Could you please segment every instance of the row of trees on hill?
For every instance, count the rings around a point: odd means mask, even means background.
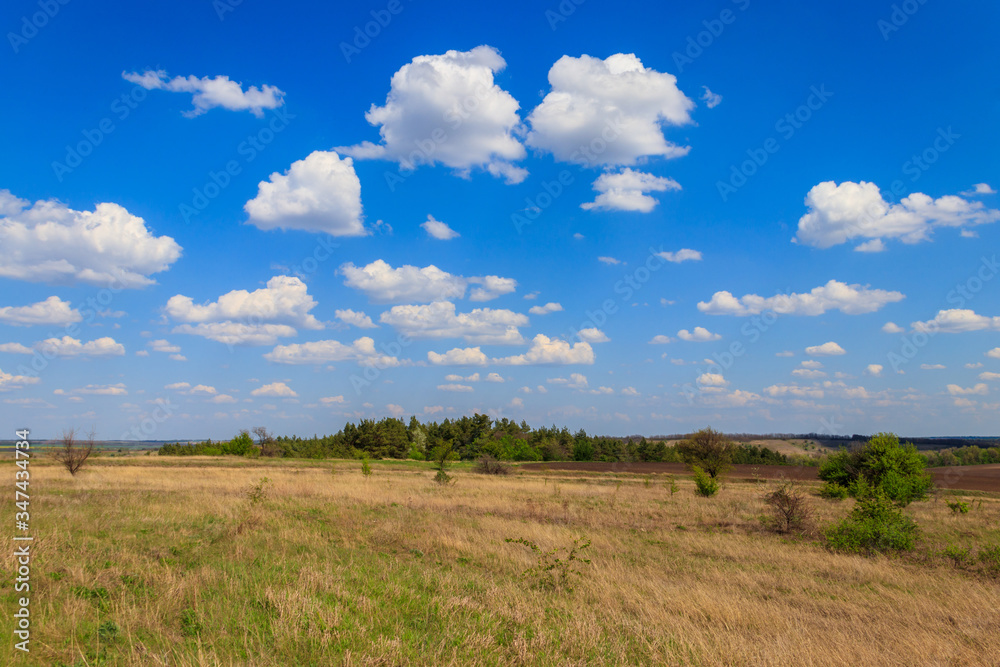
[[[506,418],[494,420],[488,415],[478,414],[454,419],[421,423],[415,416],[407,423],[395,418],[349,422],[336,434],[303,438],[296,436],[273,436],[261,427],[242,432],[230,441],[164,445],[159,453],[163,455],[209,455],[268,456],[306,458],[383,458],[427,460],[440,447],[449,447],[462,460],[472,460],[488,455],[503,461],[558,461],[565,460],[619,462],[683,462],[682,452],[664,442],[637,436],[622,438],[589,435],[582,429],[574,433],[557,426],[532,428],[524,421],[519,423]],[[765,464],[785,464],[790,461],[783,455],[763,447],[742,444],[735,447],[732,463]]]

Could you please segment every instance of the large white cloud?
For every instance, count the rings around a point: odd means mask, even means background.
[[[28,354],[33,354],[37,351],[48,357],[81,357],[120,356],[125,354],[125,347],[110,337],[104,337],[85,342],[67,335],[60,338],[55,337],[40,341],[29,347],[16,343],[8,343],[0,345],[0,351],[9,353]]]
[[[340,267],[340,272],[345,278],[344,284],[365,293],[371,301],[381,303],[408,301],[415,302],[429,302],[464,297],[468,285],[479,285],[471,290],[469,298],[473,301],[487,301],[516,290],[517,280],[495,276],[477,276],[467,277],[455,275],[431,265],[422,268],[406,264],[395,269],[380,258],[360,268],[349,261]]]
[[[142,218],[133,215],[120,205],[112,203],[98,203],[93,211],[76,211],[55,200],[40,200],[32,204],[16,197],[6,190],[0,190],[0,277],[60,284],[84,283],[93,285],[135,288],[155,283],[148,276],[168,269],[181,255],[181,248],[171,237],[154,237]]]
[[[190,296],[176,295],[169,299],[164,309],[165,314],[175,321],[184,323],[174,328],[174,332],[200,336],[230,345],[272,345],[278,338],[297,335],[296,327],[311,329],[322,329],[324,325],[308,312],[316,306],[315,300],[308,294],[306,285],[298,277],[276,276],[269,280],[266,287],[254,291],[234,290],[219,297],[218,301],[197,305]]]
[[[593,189],[599,193],[595,200],[579,205],[585,210],[617,210],[650,213],[659,202],[646,193],[681,189],[681,185],[672,179],[626,168],[618,173],[604,173],[593,182]]]
[[[889,303],[898,302],[906,297],[901,292],[867,288],[858,284],[850,285],[831,279],[827,284],[813,289],[807,293],[780,294],[765,298],[752,293],[736,299],[729,291],[716,292],[709,302],[700,302],[696,305],[701,312],[714,315],[735,315],[739,316],[759,314],[767,310],[783,315],[800,315],[813,316],[820,315],[829,310],[837,310],[849,315],[862,314],[876,311]]]
[[[915,331],[949,333],[958,333],[983,330],[1000,330],[1000,316],[993,317],[980,315],[969,309],[950,309],[946,310],[940,310],[932,320],[912,322],[911,326]]]
[[[451,50],[442,55],[425,55],[416,57],[393,75],[385,105],[380,107],[373,104],[365,116],[370,124],[379,127],[381,141],[378,145],[367,141],[354,146],[338,147],[339,152],[361,159],[379,158],[395,161],[408,170],[420,165],[441,163],[466,175],[472,168],[484,168],[495,176],[503,176],[508,183],[519,183],[528,173],[512,163],[525,157],[525,150],[515,135],[520,129],[519,103],[494,82],[494,74],[504,69],[506,63],[495,48],[483,45],[466,52]]]
[[[924,193],[913,193],[896,204],[886,202],[875,183],[846,181],[838,185],[831,180],[814,186],[807,195],[805,202],[810,211],[799,220],[795,241],[823,249],[855,239],[867,240],[856,249],[870,252],[885,249],[881,239],[897,238],[906,243],[916,243],[928,240],[936,227],[967,227],[1000,221],[1000,210],[985,208],[981,202],[973,202],[954,195],[943,196],[935,200]]]
[[[73,307],[69,301],[64,301],[56,296],[50,296],[46,300],[26,306],[14,306],[0,307],[0,323],[4,324],[29,326],[34,325],[66,325],[82,321],[82,317],[79,311]]]
[[[524,342],[518,328],[527,325],[529,321],[527,316],[504,309],[477,308],[467,313],[457,313],[455,304],[447,301],[438,301],[425,305],[398,305],[381,314],[380,322],[390,325],[406,335],[416,338],[463,338],[468,342],[480,344],[519,344]]]
[[[244,91],[241,84],[223,75],[212,77],[178,76],[170,79],[164,70],[147,70],[142,73],[134,72],[123,72],[123,78],[148,90],[159,89],[175,92],[192,93],[194,109],[183,114],[188,117],[198,116],[213,108],[218,107],[235,111],[248,110],[259,118],[263,116],[263,110],[278,108],[284,103],[284,92],[274,86],[264,85],[259,88],[253,85]]]
[[[682,125],[690,122],[689,112],[695,104],[677,88],[675,76],[645,67],[636,55],[617,53],[603,60],[586,55],[580,57],[562,56],[551,68],[548,75],[551,91],[527,118],[532,128],[525,141],[529,146],[550,152],[560,161],[570,161],[589,165],[632,165],[644,157],[659,156],[670,158],[683,156],[690,150],[667,141],[661,128],[665,125]]]
[[[368,234],[362,222],[361,186],[351,158],[342,158],[334,151],[315,151],[304,159],[295,161],[284,174],[272,173],[267,181],[260,182],[257,196],[243,206],[249,217],[247,222],[263,230],[290,229],[329,234],[335,236],[362,236]]]
[[[526,353],[494,360],[496,363],[512,365],[580,364],[594,364],[595,356],[591,345],[586,342],[578,342],[571,345],[569,342],[557,339],[552,339],[542,334],[537,334],[532,341],[531,347]]]
[[[304,343],[278,346],[263,356],[267,360],[277,363],[296,365],[328,363],[342,361],[355,361],[362,365],[375,365],[382,368],[399,365],[399,360],[395,357],[377,352],[374,342],[370,337],[360,337],[349,345],[333,340],[323,340]]]

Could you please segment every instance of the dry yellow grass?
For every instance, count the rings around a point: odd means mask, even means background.
[[[222,465],[216,460],[98,460],[75,479],[54,466],[33,467],[32,653],[22,664],[207,665],[569,665],[602,664],[731,665],[997,665],[1000,652],[1000,590],[997,579],[958,569],[938,554],[947,544],[978,545],[1000,542],[998,498],[985,495],[970,515],[956,516],[940,501],[913,504],[908,510],[925,531],[924,546],[916,558],[869,558],[830,553],[812,537],[781,538],[760,527],[767,484],[731,483],[712,499],[695,497],[690,479],[678,479],[679,491],[672,495],[661,478],[527,474],[491,478],[457,470],[454,486],[438,487],[427,469],[375,464],[372,478],[362,478],[359,462],[318,463]],[[568,546],[580,535],[592,541],[574,591],[542,589],[525,573],[537,560],[530,550],[504,540],[524,537],[545,549]],[[846,516],[851,504],[809,498],[820,525]],[[245,491],[264,476],[270,479],[267,501],[252,506]],[[100,639],[98,627],[111,621],[118,634]],[[4,585],[4,607],[14,609],[10,579]],[[11,638],[11,614],[4,613],[3,635]],[[13,508],[4,507],[3,521],[13,522]]]

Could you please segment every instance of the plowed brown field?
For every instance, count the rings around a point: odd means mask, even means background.
[[[540,470],[595,473],[668,474],[689,474],[687,467],[679,463],[654,463],[554,462],[521,464],[519,468],[523,470]],[[1000,465],[977,465],[933,468],[929,469],[937,486],[946,489],[973,490],[1000,492]],[[734,465],[728,476],[735,479],[752,479],[756,477],[771,479],[786,478],[796,480],[817,480],[818,468],[803,466],[753,465]]]

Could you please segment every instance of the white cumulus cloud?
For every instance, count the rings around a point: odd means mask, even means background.
[[[685,248],[674,252],[667,251],[656,253],[656,255],[672,263],[680,263],[684,261],[702,261],[702,252]]]
[[[685,329],[683,329],[677,332],[677,336],[682,340],[690,342],[707,342],[721,339],[721,335],[713,333],[702,327],[695,327],[692,332]]]
[[[82,321],[82,317],[79,311],[71,306],[70,301],[64,301],[56,296],[51,296],[43,301],[26,306],[14,306],[0,307],[0,323],[12,325],[28,326],[37,325],[66,325]]]
[[[1000,330],[1000,316],[986,316],[980,315],[969,309],[950,309],[946,310],[940,310],[932,320],[922,322],[918,321],[910,324],[915,331],[949,333],[958,333],[983,330]]]
[[[935,199],[923,193],[913,193],[894,204],[887,203],[875,184],[863,181],[858,183],[847,181],[838,185],[831,180],[814,186],[806,196],[805,202],[809,210],[799,221],[795,241],[818,248],[826,248],[856,239],[868,240],[899,239],[905,243],[917,243],[929,240],[934,230],[941,227],[962,228],[1000,221],[1000,210],[985,208],[981,202],[973,202],[951,194]],[[874,245],[862,249],[869,250],[880,249],[882,245]]]
[[[463,338],[469,342],[481,344],[519,344],[524,342],[518,328],[528,324],[528,316],[505,309],[478,308],[466,313],[457,313],[455,304],[448,301],[436,301],[426,305],[398,305],[381,314],[380,322],[391,325],[399,331],[414,338]]]
[[[0,277],[67,285],[82,283],[104,287],[137,288],[156,283],[149,275],[167,270],[181,255],[181,247],[169,236],[154,237],[142,218],[132,215],[122,206],[112,203],[98,203],[92,211],[76,211],[55,200],[40,200],[32,204],[14,196],[7,190],[0,191]]]
[[[586,55],[580,57],[562,56],[551,68],[548,75],[551,90],[526,119],[532,128],[526,139],[528,146],[550,152],[560,161],[581,163],[588,166],[607,165],[633,165],[643,158],[655,156],[673,158],[685,155],[690,149],[667,141],[663,133],[664,126],[678,126],[692,122],[689,113],[695,104],[678,89],[673,75],[646,68],[634,54],[617,53],[603,60]],[[592,143],[600,138],[603,150],[591,149]]]
[[[593,364],[596,359],[591,345],[586,342],[578,342],[572,345],[566,341],[555,339],[551,339],[543,334],[537,334],[532,341],[531,346],[525,354],[496,359],[496,363],[512,365],[574,364]]]
[[[451,366],[483,366],[487,364],[489,360],[486,354],[478,347],[460,348],[454,348],[442,354],[431,351],[428,352],[428,360],[432,365]]]
[[[964,388],[959,385],[953,384],[948,384],[946,388],[949,394],[954,396],[967,395],[984,395],[988,394],[989,390],[988,386],[984,383],[978,383],[972,387]]]
[[[512,184],[523,180],[528,172],[512,163],[523,158],[526,152],[516,135],[520,131],[519,102],[494,82],[494,74],[504,69],[507,64],[495,48],[483,45],[466,52],[451,50],[442,55],[420,55],[392,75],[389,92],[383,106],[372,105],[365,117],[370,124],[379,128],[381,142],[377,144],[367,141],[357,145],[337,148],[343,153],[361,159],[385,159],[398,162],[404,169],[411,170],[422,164],[430,165],[441,163],[466,176],[473,168],[482,168]]]
[[[343,322],[361,328],[377,328],[377,326],[367,314],[349,309],[335,310],[335,316]]]
[[[362,236],[369,233],[363,225],[360,181],[355,171],[351,158],[342,158],[334,151],[315,151],[304,159],[295,161],[284,174],[272,173],[267,181],[259,182],[257,195],[245,204],[244,209],[249,216],[247,223],[264,230],[297,230],[341,236]]]
[[[815,346],[810,346],[805,348],[805,352],[810,355],[817,356],[833,356],[846,354],[846,352],[838,343],[831,341],[821,345]]]
[[[545,315],[550,313],[562,311],[563,307],[558,303],[554,302],[550,302],[543,305],[534,306],[529,309],[529,314],[540,315]]]
[[[277,397],[296,397],[299,395],[283,382],[276,382],[264,385],[250,392],[252,396]]]
[[[277,346],[270,352],[262,356],[270,362],[294,365],[321,364],[342,361],[355,361],[362,365],[373,365],[381,368],[397,366],[400,362],[396,357],[381,353],[377,350],[373,339],[369,337],[360,337],[350,344],[344,344],[335,340],[322,340],[303,343]]]
[[[649,213],[658,205],[658,200],[646,193],[681,189],[681,185],[672,179],[626,168],[618,173],[604,173],[593,182],[593,189],[599,193],[593,202],[587,202],[580,205],[583,210],[616,210]]]

